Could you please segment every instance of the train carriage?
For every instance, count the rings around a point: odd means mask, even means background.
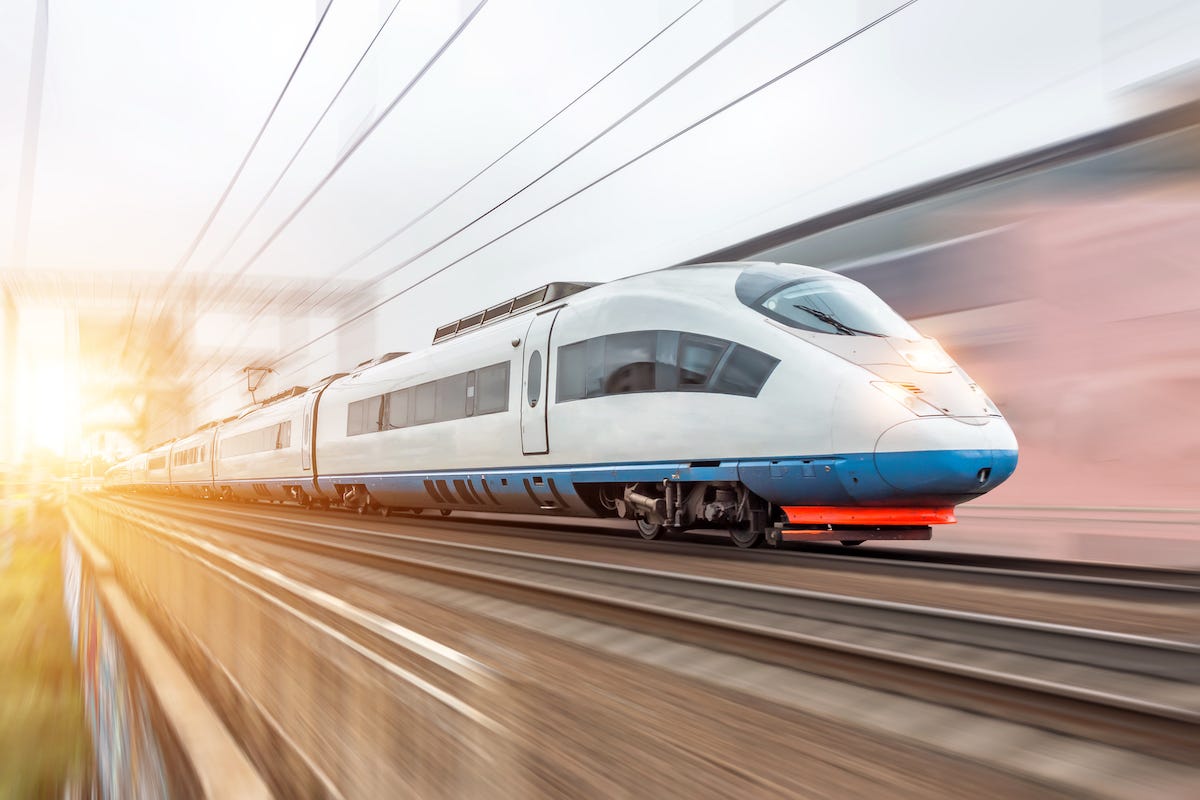
[[[216,423],[209,423],[190,435],[177,440],[171,447],[169,462],[171,487],[175,493],[194,497],[207,498],[214,496],[213,473],[213,454]]]
[[[293,501],[305,499],[307,490],[311,487],[312,471],[302,464],[302,445],[307,389],[295,387],[270,398],[236,418],[223,421],[217,428],[214,453],[213,484],[215,494],[222,499]]]
[[[141,470],[140,482],[146,489],[163,494],[171,493],[169,469],[169,461],[171,442],[167,442],[156,447],[145,454],[144,461],[140,463]]]
[[[339,504],[359,510],[472,510],[626,518],[648,539],[670,530],[704,527],[724,530],[741,546],[793,537],[859,542],[871,538],[928,538],[931,524],[953,522],[953,506],[999,486],[1016,468],[1017,447],[1011,429],[986,395],[935,341],[923,337],[861,283],[820,269],[770,263],[732,263],[670,268],[603,284],[551,284],[440,327],[431,347],[414,354],[392,353],[310,388],[289,390],[216,429],[215,493],[224,498],[294,500],[306,505]]]
[[[535,303],[489,316],[491,309],[442,328],[430,349],[364,370],[331,385],[321,404],[317,430],[321,490],[348,505],[624,516],[638,521],[642,534],[652,538],[668,527],[725,526],[739,543],[751,544],[775,522],[809,536],[927,534],[929,522],[951,522],[950,507],[998,485],[1015,467],[1015,440],[994,406],[932,340],[924,339],[860,283],[820,270],[787,265],[729,264],[664,270],[597,286],[549,285]]]

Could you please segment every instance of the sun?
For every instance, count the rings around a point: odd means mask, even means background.
[[[32,447],[51,451],[60,456],[65,455],[69,445],[77,445],[80,438],[81,418],[79,404],[79,381],[73,370],[68,369],[63,362],[36,365],[32,371],[29,380],[21,382],[21,386],[34,389],[34,397],[28,400],[36,404],[32,410],[34,414],[27,417],[43,420],[48,424],[33,425],[29,431]]]

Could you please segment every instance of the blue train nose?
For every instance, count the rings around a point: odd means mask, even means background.
[[[961,420],[949,417],[926,417],[901,423],[885,431],[877,441],[874,456],[875,466],[881,478],[896,489],[923,494],[965,495],[983,493],[999,485],[1014,472],[1017,461],[1017,444],[1010,427],[1000,418]]]

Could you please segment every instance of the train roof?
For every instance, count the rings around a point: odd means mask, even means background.
[[[437,344],[441,342],[500,320],[515,316],[575,294],[598,285],[590,282],[552,282],[480,311],[446,324],[436,329],[432,343]]]

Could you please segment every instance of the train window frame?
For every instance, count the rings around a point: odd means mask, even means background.
[[[347,407],[347,436],[413,427],[508,411],[510,407],[511,377],[511,361],[502,361],[487,366],[442,377],[435,380],[348,402]],[[370,421],[370,411],[378,400],[378,422]],[[402,404],[404,413],[398,413]]]
[[[779,364],[779,359],[757,350],[734,342],[711,379],[713,391],[737,396],[756,397]],[[756,361],[759,363],[761,375],[751,373],[742,385],[736,383],[731,371]]]
[[[635,393],[694,392],[750,397],[757,397],[780,360],[749,346],[705,334],[684,331],[647,330],[600,335],[558,346],[557,359],[556,403]],[[605,371],[610,365],[607,355],[609,337],[624,336],[631,333],[645,336],[656,335],[653,387],[616,392],[605,391],[608,378],[597,388],[599,354],[604,354]],[[715,355],[705,373],[703,382],[683,382],[685,351],[689,347],[700,347]],[[738,367],[750,362],[757,362],[761,380],[754,384],[755,373],[741,378],[723,377],[736,358]]]
[[[386,416],[387,422],[386,430],[393,430],[405,428],[412,425],[413,407],[413,396],[410,388],[404,388],[387,393],[385,400],[387,408]],[[397,401],[403,398],[403,415],[396,413],[399,405]]]
[[[605,396],[639,393],[654,392],[656,385],[657,361],[659,332],[654,330],[612,333],[605,336],[603,391]],[[639,353],[648,356],[639,360],[633,360]],[[624,383],[618,381],[619,376]]]
[[[860,335],[916,341],[923,338],[913,325],[866,285],[842,275],[809,275],[792,279],[780,279],[773,283],[765,281],[769,274],[758,271],[746,270],[735,283],[735,294],[742,303],[751,309],[790,328],[828,335]],[[844,314],[832,313],[838,310],[822,299],[823,308],[815,308],[815,312],[804,310],[813,315],[811,322],[781,312],[769,305],[772,300],[795,288],[807,284],[823,284],[850,308],[873,324],[868,329],[861,321],[857,326],[849,324],[858,320],[843,318]],[[764,291],[763,286],[771,287]]]
[[[436,400],[437,394],[435,381],[428,381],[413,387],[415,401],[413,415],[414,425],[433,424],[436,420]]]
[[[467,418],[467,397],[468,373],[458,373],[438,379],[435,383],[435,418],[432,422],[446,422]]]
[[[585,351],[585,398],[592,398],[605,396],[603,392],[605,375],[606,343],[606,336],[598,336],[586,340]]]
[[[587,339],[557,347],[556,402],[560,403],[586,398],[587,384]]]
[[[705,392],[713,378],[719,371],[733,343],[727,340],[701,334],[686,332],[680,332],[677,361],[678,391]],[[685,351],[688,347],[698,352],[707,352],[715,354],[703,375],[701,380],[684,381],[685,366]],[[688,368],[687,373],[698,376],[702,374]]]
[[[481,416],[496,413],[503,413],[509,410],[511,363],[507,360],[475,370],[474,383],[475,388],[474,409],[474,416]],[[500,375],[499,379],[493,381],[493,376],[496,372]],[[497,402],[491,402],[494,389]]]
[[[365,424],[365,418],[368,398],[363,398],[359,400],[352,401],[347,404],[347,419],[346,436],[352,436],[360,435],[367,432]]]
[[[529,355],[527,366],[526,394],[528,403],[531,408],[536,407],[542,396],[543,370],[541,349],[536,349]]]

